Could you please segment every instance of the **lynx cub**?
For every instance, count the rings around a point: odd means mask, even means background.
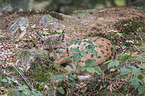
[[[111,41],[105,38],[104,38],[97,36],[95,37],[87,37],[87,39],[83,39],[82,37],[82,40],[91,40],[95,46],[95,49],[98,53],[97,57],[94,55],[93,55],[90,53],[87,54],[87,58],[82,57],[78,64],[79,65],[73,64],[73,62],[72,58],[70,59],[68,59],[66,60],[67,57],[72,55],[73,54],[68,51],[72,48],[79,48],[80,50],[84,50],[84,48],[88,45],[84,42],[83,42],[79,45],[75,45],[73,44],[71,45],[64,51],[63,52],[54,62],[54,64],[58,65],[62,65],[66,67],[64,68],[66,68],[68,72],[72,72],[73,73],[75,72],[79,74],[85,74],[89,72],[82,72],[81,68],[84,66],[85,66],[85,62],[84,61],[88,59],[91,59],[96,60],[94,65],[98,65],[102,68],[105,66],[101,65],[101,64],[107,60],[115,58],[116,50],[115,52],[115,47],[111,42]],[[77,66],[77,71],[76,69]]]

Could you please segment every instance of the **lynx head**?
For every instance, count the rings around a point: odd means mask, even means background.
[[[48,50],[49,56],[51,59],[55,59],[67,48],[66,44],[65,35],[63,34],[59,35],[61,34],[55,34],[53,35],[48,36],[44,39],[43,48],[44,50]]]

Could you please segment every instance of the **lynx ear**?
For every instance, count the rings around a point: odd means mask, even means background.
[[[65,41],[65,35],[62,33],[59,37],[59,41]]]

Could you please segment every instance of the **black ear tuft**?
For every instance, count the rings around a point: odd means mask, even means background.
[[[65,41],[65,36],[66,35],[62,34],[65,33],[65,29],[63,30],[61,35],[59,37],[59,41],[62,41],[60,42]]]
[[[62,33],[59,37],[59,41],[64,41],[65,39],[65,35],[63,34]]]

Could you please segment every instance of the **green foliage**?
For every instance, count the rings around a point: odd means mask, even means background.
[[[16,80],[13,78],[7,77],[6,79],[2,79],[1,81],[6,83],[7,81],[9,85],[10,84]]]
[[[68,58],[65,59],[73,58],[73,61],[76,62],[80,61],[82,57],[88,58],[86,57],[88,53],[93,53],[93,56],[94,54],[97,58],[97,50],[96,52],[95,47],[92,41],[90,40],[76,40],[76,39],[72,41],[75,45],[78,44],[79,45],[83,42],[85,42],[89,44],[90,45],[86,46],[84,50],[79,50],[79,48],[72,48],[68,51],[74,54],[73,55],[68,57]],[[85,65],[87,66],[82,67],[82,71],[88,70],[86,71],[93,73],[95,72],[100,75],[102,72],[100,67],[98,66],[94,66],[94,64],[96,60],[88,59],[85,61]]]
[[[66,81],[66,75],[68,78],[68,80],[72,80],[77,79],[77,78],[76,74],[69,73],[65,73],[61,75],[56,75],[51,77],[50,79],[53,80]]]
[[[85,61],[85,65],[87,65],[82,67],[82,71],[88,70],[86,71],[93,73],[94,75],[95,71],[98,75],[102,74],[101,68],[98,66],[93,66],[96,60],[88,59]]]
[[[38,91],[35,90],[37,89],[33,89],[30,91],[28,87],[29,86],[24,85],[22,86],[18,86],[18,90],[16,91],[16,95],[19,96],[23,94],[23,96],[42,96],[40,92]]]
[[[112,59],[108,61],[103,64],[108,64],[108,69],[110,69],[110,71],[114,71],[117,70],[117,65],[118,67],[119,63],[116,59],[116,61]],[[114,67],[115,67],[115,68],[114,69]]]
[[[102,73],[102,71],[100,67],[98,66],[83,66],[82,69],[82,71],[88,70],[86,71],[90,72],[94,74],[95,72],[99,75],[103,74]]]
[[[85,65],[89,67],[89,66],[93,66],[96,60],[89,59],[85,61]]]
[[[87,52],[86,52],[83,50],[80,51],[80,52],[83,57],[86,57],[87,56]]]
[[[65,73],[61,75],[55,75],[50,78],[51,80],[55,80],[64,81],[67,79],[65,78],[67,75],[67,73]]]
[[[121,69],[121,75],[123,75],[129,72],[131,70],[125,67],[122,68]]]
[[[74,81],[72,80],[77,79],[77,75],[76,74],[68,73],[68,79]]]
[[[145,75],[144,76],[145,72],[144,74],[145,66],[144,68],[145,64],[141,64],[141,65],[134,66],[130,66],[121,68],[121,75],[130,74],[131,75],[130,80],[129,80],[134,87],[134,88],[138,90],[139,94],[143,94],[144,92],[144,88],[143,84],[145,83],[144,81]]]
[[[42,94],[38,91],[35,89],[30,90],[28,86],[24,85],[21,85],[21,84],[17,82],[18,81],[13,78],[7,77],[6,79],[2,79],[1,81],[9,84],[15,83],[19,86],[17,86],[15,91],[13,95],[18,96],[42,96]]]
[[[65,93],[63,88],[62,87],[58,87],[57,90],[59,92],[62,94],[64,94]]]
[[[77,75],[75,74],[69,73],[65,73],[61,75],[56,75],[51,77],[50,79],[53,80],[65,81],[69,82],[67,84],[71,86],[71,87],[74,86],[75,81],[73,80],[77,79]],[[62,94],[65,94],[64,89],[61,87],[57,87],[55,90]]]

